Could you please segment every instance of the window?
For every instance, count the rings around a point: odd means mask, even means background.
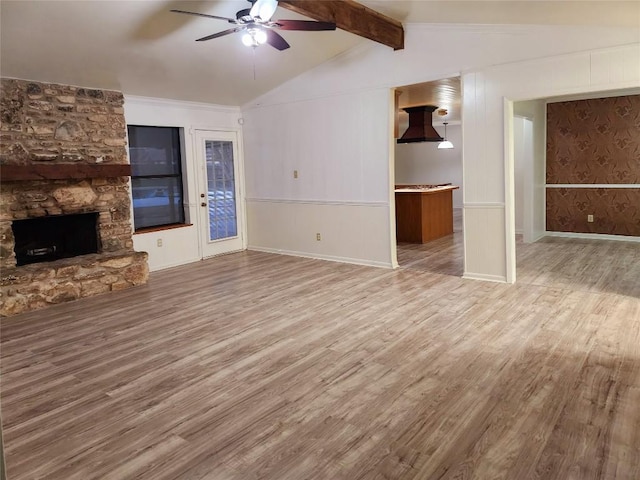
[[[179,224],[184,223],[185,219],[183,203],[183,190],[181,164],[180,130],[174,127],[163,127],[133,126],[129,125],[128,130],[130,159],[132,168],[132,192],[134,212],[134,227],[136,231],[145,228]]]

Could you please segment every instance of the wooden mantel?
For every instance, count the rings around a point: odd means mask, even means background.
[[[80,179],[122,177],[131,176],[131,164],[32,164],[30,165],[0,165],[0,181],[4,182],[17,181],[41,180]]]

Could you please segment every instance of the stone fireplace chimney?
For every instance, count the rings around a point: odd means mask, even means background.
[[[0,315],[6,316],[46,307],[53,304],[126,288],[146,283],[148,276],[147,253],[133,251],[129,182],[130,168],[126,148],[126,128],[122,93],[2,78],[0,97]],[[65,258],[56,258],[56,252],[60,252],[60,242],[70,242],[74,234],[56,235],[57,244],[52,240],[50,245],[38,235],[32,246],[26,238],[25,255],[49,255],[41,261],[32,259],[33,263],[17,266],[15,251],[14,223],[22,220],[62,216],[94,213],[97,236],[97,253],[82,254]],[[62,221],[62,228],[77,228],[67,221]],[[51,222],[34,222],[50,229]]]

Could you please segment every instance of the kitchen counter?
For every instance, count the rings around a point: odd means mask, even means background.
[[[429,186],[425,186],[417,185],[419,186],[401,187],[396,187],[395,192],[398,193],[427,193],[429,194],[458,189],[458,186],[448,185]]]
[[[449,235],[453,233],[453,209],[452,192],[460,187],[448,184],[449,185],[396,185],[395,192],[396,214],[396,237],[398,242],[417,243],[422,243]]]

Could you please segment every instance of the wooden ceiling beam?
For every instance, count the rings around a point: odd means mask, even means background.
[[[404,49],[404,32],[402,23],[373,10],[353,0],[324,0],[320,1],[298,0],[279,0],[278,4],[282,7],[315,20],[335,23],[338,28],[391,47],[395,50]]]

